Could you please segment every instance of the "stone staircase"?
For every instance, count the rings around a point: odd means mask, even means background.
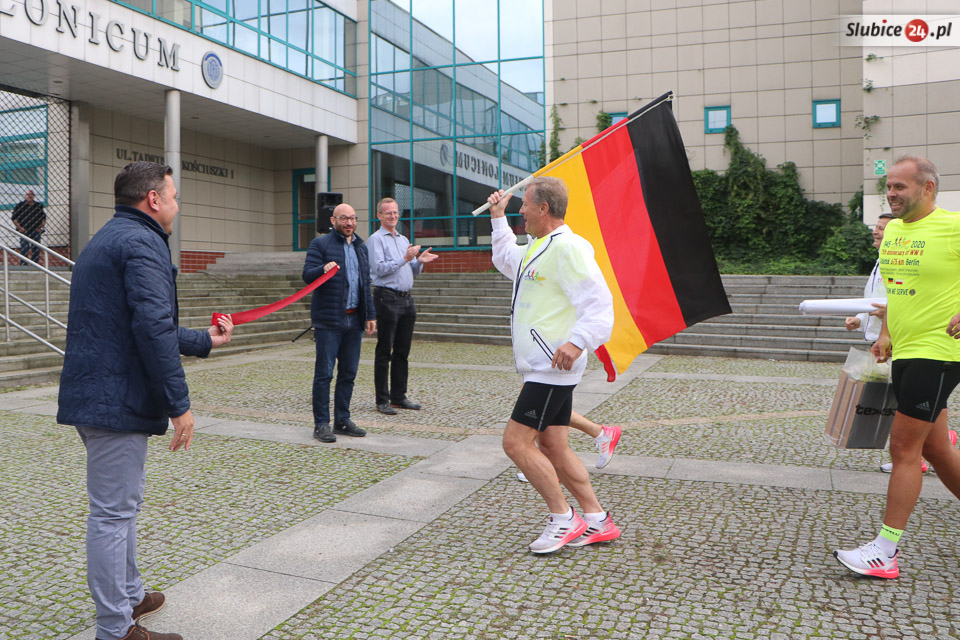
[[[210,273],[181,274],[178,279],[180,325],[198,329],[207,328],[213,311],[236,312],[268,304],[293,294],[304,286],[300,277],[304,254],[285,253],[282,260],[274,260],[259,264],[247,255],[241,262],[241,268],[232,268],[229,260],[226,267],[210,269]],[[40,384],[57,381],[62,365],[62,356],[14,328],[10,329],[11,340],[7,343],[0,321],[0,388]],[[259,321],[237,327],[230,345],[211,351],[211,358],[289,343],[309,327],[309,295],[302,300]],[[10,291],[42,309],[44,297],[42,275],[13,269],[10,276]],[[66,286],[51,280],[50,294],[52,314],[61,321],[66,323],[69,294]],[[11,302],[11,318],[42,336],[46,336],[43,318]],[[50,341],[61,349],[65,346],[64,330],[52,324]],[[63,276],[70,278],[69,270]]]
[[[865,277],[726,276],[722,277],[734,313],[704,321],[650,348],[649,353],[797,360],[843,361],[850,346],[865,347],[862,334],[845,332],[842,317],[802,317],[796,308],[803,299],[861,297]],[[417,278],[414,291],[418,308],[415,338],[422,340],[464,342],[509,345],[510,281],[496,273],[462,274],[425,273]],[[200,329],[208,326],[213,311],[234,312],[262,306],[295,293],[304,286],[300,277],[305,253],[298,252],[248,254],[230,254],[201,273],[181,275],[178,280],[181,325]],[[63,357],[11,327],[11,342],[3,342],[4,332],[0,329],[0,388],[46,383],[58,379]],[[229,346],[212,351],[211,358],[288,343],[309,327],[309,296],[259,321],[238,327]],[[11,269],[11,292],[41,307],[44,297],[42,275]],[[65,323],[69,296],[66,286],[51,280],[50,293],[51,307],[55,316]],[[43,319],[17,305],[11,305],[11,317],[40,335],[45,335]],[[50,340],[63,349],[65,332],[53,325]]]
[[[652,347],[648,353],[774,359],[783,360],[843,361],[850,346],[865,347],[862,334],[846,332],[842,318],[801,316],[797,307],[805,299],[862,297],[865,277],[795,276],[722,276],[734,313],[702,322]],[[415,336],[420,339],[509,344],[510,282],[498,274],[427,274],[416,279],[415,292],[418,314]]]

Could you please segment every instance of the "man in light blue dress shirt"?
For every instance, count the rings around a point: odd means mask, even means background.
[[[419,245],[411,245],[408,238],[398,233],[396,228],[399,221],[399,206],[393,198],[384,198],[377,204],[377,215],[382,227],[369,237],[370,268],[374,289],[373,296],[378,322],[378,339],[375,355],[375,375],[376,405],[381,414],[396,415],[398,408],[416,410],[422,407],[407,398],[408,359],[416,317],[416,309],[411,293],[414,276],[421,272],[423,265],[436,259],[438,255],[430,253],[431,247],[421,252]]]

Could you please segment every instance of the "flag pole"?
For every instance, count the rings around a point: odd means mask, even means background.
[[[644,115],[664,101],[672,101],[674,97],[671,91],[649,104],[628,119],[618,122],[590,141],[587,146],[578,147],[545,166],[504,191],[505,196],[510,195],[525,187],[546,167],[556,168],[590,148],[599,143],[617,130]],[[490,208],[491,204],[487,202],[471,212],[474,217]]]

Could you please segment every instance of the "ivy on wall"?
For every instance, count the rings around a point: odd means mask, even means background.
[[[741,142],[736,127],[730,126],[725,130],[724,146],[731,160],[724,174],[708,169],[693,172],[694,181],[721,271],[725,273],[812,274],[868,274],[876,259],[870,231],[862,221],[862,191],[849,202],[849,213],[844,213],[842,205],[805,199],[795,163],[786,162],[773,169],[767,168],[763,157],[753,152]]]

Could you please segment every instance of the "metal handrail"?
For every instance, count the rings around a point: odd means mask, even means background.
[[[3,312],[0,317],[4,323],[5,339],[8,343],[11,339],[10,330],[12,326],[62,355],[65,353],[48,341],[51,337],[51,322],[65,329],[65,324],[53,317],[50,311],[50,277],[55,279],[69,287],[72,282],[49,269],[51,254],[72,267],[76,263],[24,234],[0,222],[0,229],[30,243],[43,253],[43,265],[15,251],[4,243],[0,243],[0,253],[3,259]],[[44,274],[44,311],[38,308],[10,292],[9,281],[9,264],[13,257]],[[45,317],[45,339],[11,319],[10,312],[10,298],[16,302]]]
[[[49,321],[51,321],[65,330],[68,326],[51,315],[48,316],[46,312],[11,292],[9,296],[20,304],[25,306],[30,310],[39,315],[47,317]]]

